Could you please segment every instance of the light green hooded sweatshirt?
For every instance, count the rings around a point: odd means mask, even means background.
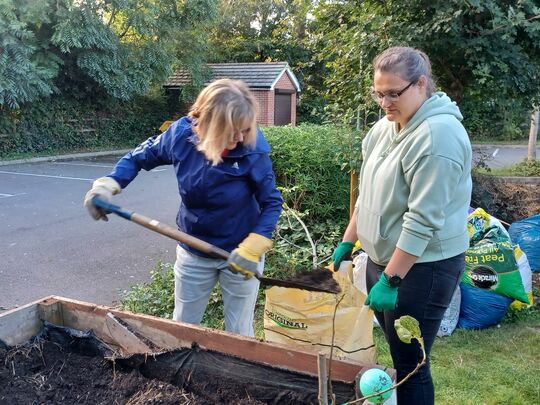
[[[469,238],[466,226],[472,188],[471,171],[472,150],[466,130],[460,122],[463,118],[457,106],[446,94],[439,92],[428,98],[401,131],[397,133],[397,124],[384,118],[377,122],[366,136],[362,144],[363,163],[360,175],[359,197],[356,203],[356,221],[358,238],[369,257],[379,265],[387,265],[396,247],[418,258],[417,262],[430,262],[446,259],[464,252],[469,247]]]

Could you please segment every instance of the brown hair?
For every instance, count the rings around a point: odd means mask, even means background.
[[[193,128],[200,141],[196,148],[205,154],[206,158],[216,165],[222,161],[221,155],[226,146],[234,137],[237,132],[249,128],[244,134],[243,144],[253,147],[256,142],[256,121],[258,109],[257,101],[245,83],[239,80],[221,79],[213,82],[201,91],[187,116],[195,119],[196,123]]]
[[[388,72],[396,75],[409,82],[415,82],[423,75],[427,78],[426,86],[426,94],[429,98],[433,94],[436,88],[435,78],[432,73],[430,60],[426,54],[421,50],[409,47],[392,47],[387,49],[375,57],[373,64],[374,71]]]

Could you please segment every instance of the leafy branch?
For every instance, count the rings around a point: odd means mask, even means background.
[[[421,331],[417,320],[411,316],[405,315],[394,321],[394,325],[398,336],[401,341],[408,344],[412,343],[412,339],[416,339],[418,342],[423,355],[422,361],[406,376],[402,380],[386,389],[364,397],[348,402],[348,404],[353,404],[373,397],[377,397],[387,392],[395,389],[404,383],[424,365],[426,364],[427,357],[426,355],[424,341],[421,335]]]
[[[313,269],[317,268],[318,264],[316,246],[307,227],[295,210],[288,207],[287,203],[283,203],[283,208],[286,214],[291,214],[299,222],[306,234],[308,240],[311,246],[312,251],[312,255]],[[283,240],[293,246],[297,246],[292,242],[288,241],[285,237],[280,236]]]

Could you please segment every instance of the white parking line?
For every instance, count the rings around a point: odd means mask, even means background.
[[[16,172],[4,171],[0,171],[0,174],[6,174],[17,175],[28,176],[39,177],[54,178],[61,179],[74,180],[93,181],[96,179],[82,178],[74,177],[62,176],[46,175],[42,174],[24,173]]]
[[[76,163],[55,162],[54,162],[54,164],[61,165],[81,166],[92,167],[114,168],[115,165],[92,164]],[[160,168],[161,169],[155,168],[157,169],[152,169],[151,172],[158,172],[165,171],[168,169]]]
[[[6,198],[18,196],[25,195],[26,193],[11,194],[1,193],[0,194],[0,198]]]
[[[78,163],[72,163],[58,162],[54,162],[54,164],[59,165],[77,166],[96,167],[112,168],[115,166],[113,165],[96,164]]]

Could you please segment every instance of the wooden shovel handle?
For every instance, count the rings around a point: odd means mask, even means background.
[[[168,225],[160,223],[159,221],[141,215],[105,201],[97,197],[93,197],[92,202],[95,206],[104,210],[108,213],[115,213],[121,217],[136,223],[153,231],[183,243],[191,247],[214,257],[227,260],[229,256],[228,252],[224,250],[206,242],[187,234]],[[324,292],[336,294],[340,289],[330,289],[293,281],[272,279],[260,276],[255,273],[255,277],[263,284],[278,286],[289,288],[296,288],[311,291]]]
[[[154,219],[149,218],[145,216],[125,209],[119,206],[110,203],[103,200],[98,197],[93,197],[92,202],[95,206],[101,208],[107,212],[114,213],[122,217],[163,235],[185,244],[193,248],[217,258],[221,258],[227,260],[229,256],[228,252],[204,241],[194,237],[170,226],[162,223]]]

